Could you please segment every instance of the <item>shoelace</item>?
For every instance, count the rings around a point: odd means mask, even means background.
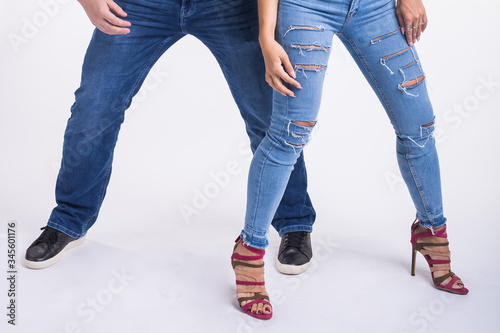
[[[37,238],[36,244],[43,243],[50,243],[55,244],[58,240],[58,234],[56,230],[51,228],[47,228],[47,226],[41,228],[41,230],[44,230],[38,239]]]
[[[285,245],[289,247],[294,247],[300,250],[307,234],[308,233],[303,231],[301,232],[293,232],[286,234]]]

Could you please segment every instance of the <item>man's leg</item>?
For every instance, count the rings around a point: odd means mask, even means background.
[[[47,226],[41,236],[31,245],[26,254],[26,265],[32,268],[45,268],[58,261],[64,250],[80,242],[88,230],[95,222],[105,195],[111,172],[113,154],[120,127],[124,119],[124,112],[130,105],[133,97],[138,91],[149,71],[156,61],[167,49],[184,35],[179,26],[179,5],[178,0],[165,1],[164,8],[149,8],[134,0],[130,2],[117,2],[128,14],[127,18],[132,24],[130,33],[126,35],[107,35],[96,29],[86,53],[82,71],[81,87],[75,92],[75,102],[72,107],[64,137],[62,162],[56,185],[56,199],[57,205],[53,210]],[[160,10],[162,15],[157,15]]]
[[[196,10],[192,12],[192,16],[186,19],[186,28],[188,33],[192,34],[203,42],[211,51],[218,61],[228,83],[232,94],[244,120],[251,143],[252,152],[256,150],[268,129],[271,120],[272,108],[272,90],[265,81],[265,67],[258,40],[258,27],[257,0],[236,1],[232,0],[216,0],[197,4]],[[312,253],[309,233],[311,232],[316,215],[307,191],[307,175],[302,153],[295,165],[283,198],[274,218],[272,224],[282,237],[278,267],[284,273],[296,274],[305,271],[309,266]]]

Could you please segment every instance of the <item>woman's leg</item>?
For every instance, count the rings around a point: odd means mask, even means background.
[[[419,225],[412,226],[412,235],[419,234],[423,237],[411,237],[416,243],[438,244],[440,245],[425,245],[426,257],[430,260],[431,269],[436,284],[446,285],[450,282],[456,290],[466,291],[461,281],[450,276],[443,281],[438,280],[452,273],[450,269],[448,244],[445,229],[446,219],[443,214],[439,165],[433,133],[434,129],[434,115],[425,84],[426,79],[415,48],[409,46],[401,33],[395,14],[394,2],[390,0],[370,0],[362,3],[355,14],[346,23],[339,36],[350,52],[385,108],[397,135],[397,157],[400,169],[416,208]],[[425,228],[432,228],[439,236],[433,237],[431,232],[427,233]]]
[[[252,152],[256,150],[268,129],[271,118],[272,106],[272,89],[265,81],[265,67],[258,39],[258,25],[257,0],[247,0],[239,3],[232,0],[211,0],[198,4],[195,12],[186,19],[188,33],[193,35],[202,41],[210,50],[217,60],[223,73],[246,126]],[[306,168],[302,154],[294,166],[294,170],[290,177],[291,181],[288,186],[273,221],[273,225],[280,234],[292,231],[306,231],[311,232],[316,215],[307,191],[307,181]]]
[[[402,175],[407,185],[417,211],[417,217],[425,227],[438,227],[447,223],[443,213],[438,157],[436,152],[435,141],[432,135],[434,130],[434,115],[425,84],[425,77],[415,47],[410,48],[400,30],[395,14],[394,3],[390,0],[371,0],[363,3],[356,15],[347,22],[339,37],[351,53],[385,108],[397,135],[397,157]]]
[[[303,86],[300,90],[293,88],[296,98],[288,97],[275,92],[274,97],[273,111],[270,128],[254,155],[250,168],[248,183],[247,206],[244,229],[241,235],[245,243],[256,248],[265,248],[268,244],[266,233],[289,180],[293,167],[303,148],[309,140],[312,131],[315,125],[320,103],[324,77],[330,53],[333,36],[341,27],[349,7],[347,1],[338,1],[338,5],[334,6],[329,2],[284,0],[280,2],[276,34],[276,38],[288,54],[297,76],[297,81]]]
[[[273,111],[270,127],[254,155],[250,168],[248,184],[247,207],[244,230],[242,232],[243,244],[239,238],[233,255],[241,256],[245,246],[257,251],[266,247],[268,243],[266,236],[272,220],[289,180],[294,166],[310,136],[315,124],[320,103],[322,87],[333,36],[341,24],[334,24],[331,19],[337,18],[340,23],[344,21],[348,6],[339,6],[339,11],[333,12],[326,21],[321,8],[316,8],[317,1],[310,2],[316,9],[309,8],[304,1],[294,0],[281,0],[276,35],[279,42],[288,54],[297,74],[297,80],[303,85],[301,90],[294,89],[296,98],[287,97],[275,92],[273,96]],[[249,286],[249,288],[260,288],[254,290],[248,288],[247,301],[255,300],[250,314],[257,314],[260,307],[272,312],[270,305],[265,302],[267,294],[263,285],[263,270],[259,278],[252,281],[262,282],[260,286]],[[242,277],[247,277],[236,267],[235,271],[238,280]],[[327,2],[321,6],[329,7],[331,3]],[[255,265],[260,262],[247,263]],[[344,14],[340,12],[344,7]]]

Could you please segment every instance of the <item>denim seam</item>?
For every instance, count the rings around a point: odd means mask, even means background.
[[[363,57],[360,51],[357,47],[355,43],[343,32],[339,32],[351,45],[354,49],[365,69],[369,74],[376,86],[384,100],[393,120],[399,134],[401,130],[398,123],[391,106],[384,94],[377,81],[370,70],[365,62]],[[411,158],[406,157],[407,161],[410,170],[412,174],[412,177],[418,190],[419,194],[430,222],[434,225],[433,218],[429,216],[430,211],[419,181],[414,168],[411,162]],[[406,149],[407,157],[410,149],[409,147],[407,138],[402,138]]]
[[[100,209],[102,205],[107,186],[109,183],[110,175],[111,177],[112,161],[111,164],[110,162],[106,171],[104,182],[102,182],[102,187],[100,193],[99,203],[96,210],[98,212]],[[88,223],[94,219],[97,219],[97,214],[96,214],[89,218],[88,218],[84,224],[84,230],[86,233]],[[117,135],[114,141],[113,147],[116,146],[117,139]],[[110,157],[111,161],[113,160],[114,154],[113,152]]]
[[[185,34],[189,33],[187,32],[185,18],[189,17],[195,10],[196,8],[196,1],[193,1],[191,7],[186,8],[186,0],[182,1],[181,9],[179,15],[179,23],[181,30],[184,34]],[[185,10],[188,9],[187,11]]]
[[[341,29],[338,33],[342,35],[347,25],[350,21],[351,19],[355,17],[359,10],[360,4],[359,5],[359,0],[352,0],[351,5],[349,9],[345,20]]]
[[[255,213],[257,210],[258,206],[260,202],[260,195],[261,185],[260,185],[257,192],[257,201],[255,204],[255,208],[253,212],[252,213],[252,223],[251,228],[254,229],[255,223]],[[273,142],[272,146],[268,153],[267,153],[263,162],[265,163],[269,158],[269,156],[273,150],[276,146],[276,142]],[[286,127],[286,123],[283,123],[282,126],[280,133],[280,138],[282,136],[284,132]],[[288,98],[286,101],[286,118],[284,119],[288,119],[288,109],[289,111],[288,102]],[[264,168],[260,168],[262,169],[259,172],[259,184],[261,184],[262,174]],[[246,229],[246,225],[245,223],[245,227]]]
[[[429,206],[427,202],[426,197],[421,185],[419,178],[413,165],[412,160],[410,156],[410,146],[408,138],[404,137],[403,140],[406,150],[406,159],[410,170],[412,175],[413,180],[418,191],[421,200],[425,210],[426,215],[432,225],[435,225],[434,220],[431,214]],[[409,49],[412,51],[413,58],[418,64],[419,62],[414,53],[412,48]]]
[[[432,216],[426,199],[420,183],[419,178],[417,174],[415,169],[412,164],[412,159],[408,156],[410,153],[410,149],[407,138],[404,138],[403,141],[405,144],[407,155],[406,159],[408,163],[409,168],[411,171],[414,182],[425,209],[425,212],[429,221],[433,226],[434,224],[434,220]]]
[[[377,89],[383,98],[386,105],[396,126],[398,133],[401,133],[401,130],[390,104],[382,90],[376,79],[370,70],[363,57],[360,51],[357,47],[355,43],[344,33],[338,33],[340,34],[351,44],[362,63],[366,71],[369,73],[370,77],[374,83],[376,85]]]

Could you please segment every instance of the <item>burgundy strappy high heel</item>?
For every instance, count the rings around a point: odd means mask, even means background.
[[[465,295],[469,292],[467,288],[463,287],[459,289],[452,288],[453,286],[460,278],[451,271],[451,258],[450,251],[439,251],[431,248],[436,247],[441,247],[449,245],[448,241],[442,243],[424,242],[417,242],[418,239],[436,237],[443,238],[447,238],[446,225],[440,230],[433,232],[429,229],[424,227],[427,231],[420,233],[416,233],[417,228],[420,226],[420,221],[416,220],[411,227],[412,260],[411,269],[411,275],[414,276],[415,272],[416,252],[419,251],[425,258],[430,268],[433,282],[437,289],[443,290],[454,294]],[[435,271],[447,271],[447,274],[438,277],[434,277]],[[444,286],[443,282],[451,277],[449,282]]]
[[[236,275],[237,293],[246,293],[253,294],[253,296],[241,297],[238,298],[238,302],[242,310],[247,314],[253,317],[266,320],[272,318],[272,307],[269,301],[269,298],[265,289],[264,274],[264,263],[258,264],[250,263],[250,262],[263,259],[266,250],[260,250],[249,246],[243,243],[242,239],[238,237],[235,244],[231,258],[232,267]],[[247,256],[241,255],[235,252],[239,244],[240,244],[246,249],[258,255],[255,256]],[[257,303],[261,303],[264,304],[262,311],[259,313],[252,312],[252,306]],[[270,313],[265,313],[265,308],[270,308]],[[241,304],[246,301],[250,301],[243,305]],[[244,277],[244,282],[240,279]],[[242,288],[239,286],[245,286]]]

